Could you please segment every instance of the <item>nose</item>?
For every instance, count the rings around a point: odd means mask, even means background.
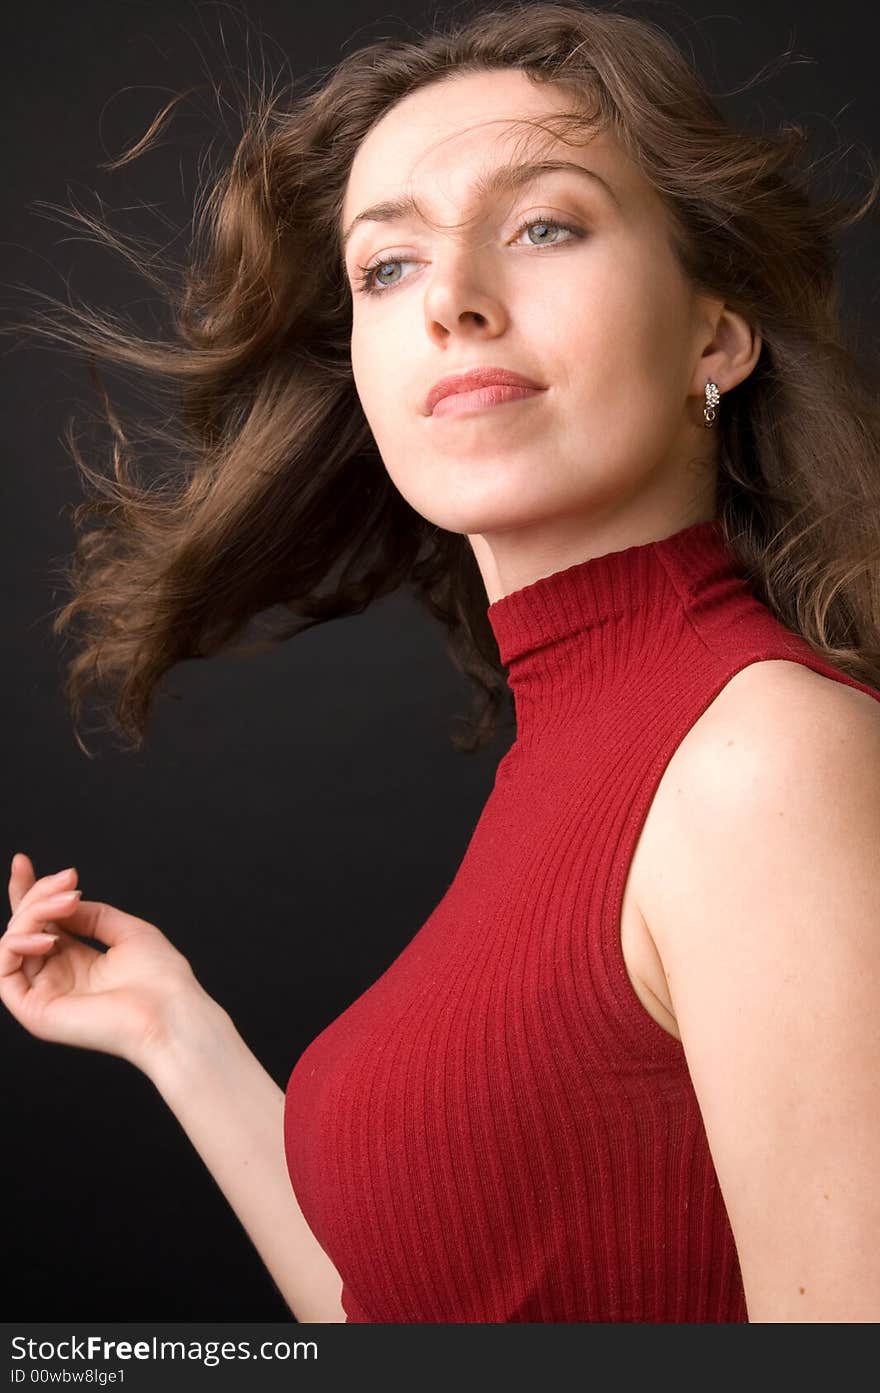
[[[423,301],[426,331],[437,342],[445,342],[451,334],[475,334],[492,337],[503,331],[508,321],[508,312],[498,288],[493,284],[489,270],[472,251],[461,250],[436,260],[430,271]]]

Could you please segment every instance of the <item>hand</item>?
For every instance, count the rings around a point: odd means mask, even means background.
[[[77,872],[36,879],[30,859],[20,852],[14,859],[9,884],[9,900],[13,913],[0,940],[0,1001],[26,1030],[37,1038],[110,1053],[143,1067],[173,1003],[176,1007],[181,994],[193,989],[204,996],[187,960],[156,926],[105,903],[77,898],[62,900],[57,892],[74,890]],[[90,945],[89,939],[108,946],[106,953]]]

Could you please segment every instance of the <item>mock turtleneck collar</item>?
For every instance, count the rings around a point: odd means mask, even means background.
[[[609,682],[635,682],[644,654],[656,648],[664,619],[672,614],[679,622],[683,611],[693,605],[718,603],[730,594],[741,594],[746,583],[738,559],[726,542],[718,518],[694,523],[664,538],[587,558],[513,591],[488,605],[487,613],[514,698],[519,740],[537,732],[542,725],[556,725],[563,713],[584,715],[584,706],[609,695]]]
[[[496,600],[488,606],[487,613],[504,665],[513,663],[535,648],[553,645],[581,631],[589,629],[642,606],[655,592],[658,580],[666,576],[665,559],[672,558],[676,569],[697,585],[715,578],[719,565],[726,569],[734,563],[716,518],[687,526],[667,537],[588,558],[539,579]]]

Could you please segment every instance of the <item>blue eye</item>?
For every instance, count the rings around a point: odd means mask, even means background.
[[[558,230],[562,229],[563,225],[550,219],[541,219],[531,221],[523,226],[519,232],[526,231],[534,227],[554,229]],[[532,245],[547,245],[546,241]]]
[[[399,266],[406,263],[403,259],[388,259],[370,265],[366,267],[358,267],[360,274],[357,278],[357,287],[359,292],[369,294],[382,293],[377,291],[375,277],[385,268],[391,266]]]
[[[378,286],[385,285],[387,290],[400,283],[400,280],[390,285],[384,282],[377,282],[376,277],[384,268],[407,265],[407,258],[384,258],[365,266],[356,267],[359,274],[354,277],[356,293],[371,295],[386,293]],[[550,217],[530,218],[517,229],[514,241],[524,232],[534,227],[547,228],[569,233],[574,237],[582,237],[583,233],[577,228]],[[559,245],[558,238],[552,241],[533,242],[529,245],[534,247]]]

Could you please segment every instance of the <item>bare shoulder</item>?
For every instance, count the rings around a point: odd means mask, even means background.
[[[728,741],[738,738],[761,745],[769,738],[784,758],[785,750],[804,742],[821,752],[829,740],[842,743],[849,737],[870,736],[871,729],[880,730],[880,701],[869,694],[792,660],[766,660],[751,663],[733,676],[695,724],[676,753],[682,764],[713,756],[717,750],[734,748]]]
[[[678,768],[691,795],[690,811],[709,812],[716,802],[719,808],[758,815],[774,810],[780,817],[824,813],[856,796],[866,774],[880,780],[880,700],[794,661],[772,660],[754,663],[736,673],[681,743]],[[678,799],[679,810],[687,816],[689,806]]]
[[[759,819],[761,837],[770,836],[773,824],[807,812],[806,799],[815,815],[829,816],[834,808],[841,810],[862,791],[870,797],[875,787],[880,796],[880,700],[793,660],[763,660],[748,665],[733,676],[691,728],[670,759],[649,810],[633,876],[634,899],[658,951],[670,903],[675,903],[674,876],[682,876],[681,893],[686,889],[689,868],[684,849],[689,826],[699,819],[701,836],[711,844],[713,818],[719,839],[729,833],[728,819],[739,810],[741,835],[759,829],[751,819]],[[663,896],[668,908],[660,910]]]

